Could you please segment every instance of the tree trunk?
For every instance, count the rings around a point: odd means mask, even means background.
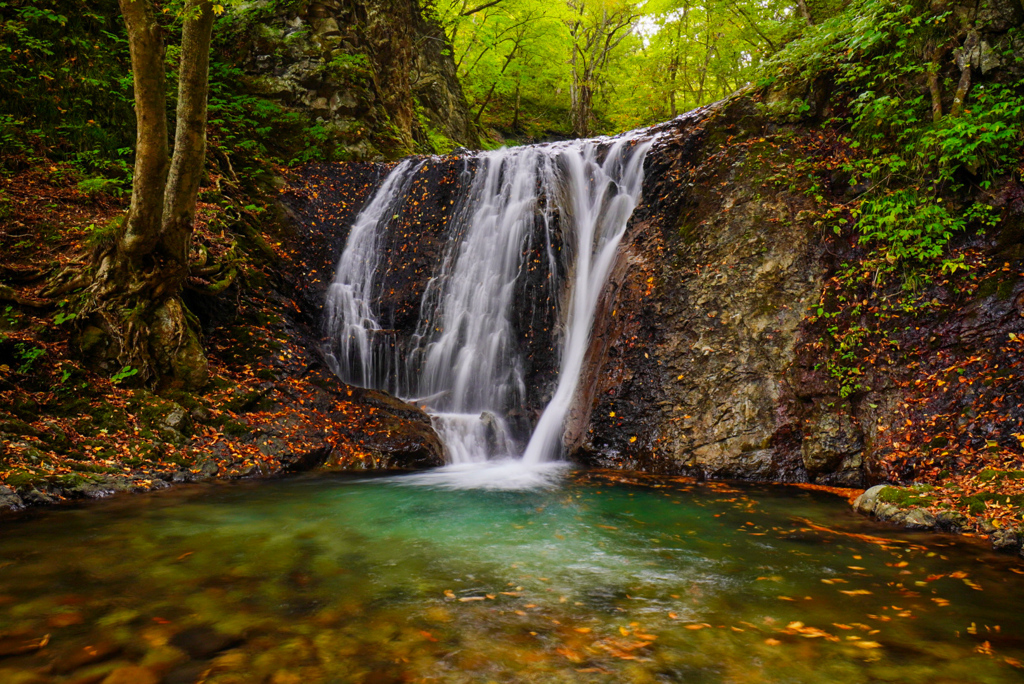
[[[515,96],[514,114],[511,126],[511,131],[519,131],[519,125],[521,102],[520,83],[517,81]]]
[[[590,126],[593,115],[593,93],[590,85],[585,78],[578,86],[575,100],[573,104],[572,116],[573,132],[574,135],[581,138],[588,138],[591,134],[591,130]]]
[[[186,5],[186,18],[183,30],[174,152],[164,198],[161,242],[166,257],[181,274],[182,279],[187,275],[189,246],[194,220],[198,190],[204,169],[205,155],[208,89],[209,55],[214,15],[211,1],[191,0]]]
[[[936,47],[930,41],[925,50],[925,57],[929,59],[930,63],[926,68],[926,77],[930,95],[932,116],[933,122],[938,122],[943,118],[942,94],[939,76],[941,65],[941,60],[949,50],[948,46]]]
[[[120,0],[120,6],[127,28],[132,66],[137,128],[137,137],[131,206],[115,251],[118,269],[138,268],[143,257],[151,252],[159,237],[164,200],[165,183],[168,175],[168,133],[166,111],[163,32],[156,20],[152,4],[149,0]]]
[[[188,254],[198,191],[205,155],[209,55],[214,9],[208,0],[186,1],[179,88],[178,116],[173,159],[169,161],[163,40],[151,0],[119,0],[127,30],[132,63],[137,124],[136,160],[131,206],[113,248],[97,255],[97,268],[84,314],[85,328],[79,338],[79,350],[113,373],[126,366],[138,370],[138,378],[155,385],[196,388],[206,384],[208,368],[194,321],[179,297],[188,271]]]

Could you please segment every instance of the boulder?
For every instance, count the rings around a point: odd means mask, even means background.
[[[0,484],[0,512],[7,510],[17,510],[25,506],[23,499],[11,488]]]
[[[869,515],[874,514],[879,501],[879,494],[890,486],[889,485],[881,484],[872,487],[868,489],[856,498],[853,503],[854,509],[861,513]]]
[[[826,410],[817,417],[802,444],[802,460],[809,474],[815,475],[834,471],[846,457],[862,451],[863,445],[863,433],[851,415],[840,407],[833,411]]]

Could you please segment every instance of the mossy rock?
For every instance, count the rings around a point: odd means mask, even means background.
[[[880,491],[878,495],[878,501],[895,505],[901,508],[914,507],[924,505],[931,505],[935,500],[935,496],[929,496],[928,493],[934,491],[935,488],[929,485],[914,485],[908,488],[887,487]]]
[[[249,391],[239,392],[223,403],[222,408],[233,413],[243,413],[260,409],[261,408],[266,408],[266,391],[260,390],[251,390]]]
[[[980,482],[995,482],[1001,480],[1005,480],[1009,479],[1014,480],[1024,479],[1024,471],[1006,471],[988,468],[981,471],[975,478]]]
[[[972,515],[980,515],[986,512],[987,507],[986,503],[997,503],[1003,506],[1012,506],[1019,509],[1024,507],[1024,495],[1007,495],[990,492],[986,492],[962,498],[962,502],[967,508]]]
[[[223,423],[221,428],[224,434],[230,436],[240,436],[248,433],[250,429],[248,425],[237,420],[227,419]]]
[[[41,437],[43,433],[39,430],[34,428],[24,421],[16,419],[0,419],[0,433],[4,433],[10,435],[24,435],[28,436]]]
[[[24,470],[16,470],[7,474],[5,484],[14,489],[20,491],[28,488],[38,482],[42,479],[39,474]]]
[[[170,441],[180,441],[184,436],[191,435],[193,428],[190,412],[176,402],[162,397],[145,390],[137,390],[129,403],[129,407],[135,414],[142,425],[154,433],[162,436]]]

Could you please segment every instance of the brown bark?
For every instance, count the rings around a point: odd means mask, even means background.
[[[209,55],[214,15],[211,1],[190,0],[186,5],[186,17],[183,30],[174,152],[164,198],[161,241],[166,257],[181,274],[182,279],[187,274],[189,245],[193,227],[197,195],[204,168],[206,143]]]
[[[971,70],[975,51],[980,41],[980,37],[976,30],[971,30],[965,39],[963,45],[960,49],[957,56],[957,62],[961,70],[961,75],[949,114],[953,117],[960,117],[963,113],[964,103],[971,85]]]
[[[971,66],[968,64],[962,68],[961,75],[955,95],[950,110],[951,117],[960,117],[963,113],[964,103],[971,84]]]
[[[138,269],[140,259],[151,252],[159,238],[164,199],[164,187],[168,173],[168,133],[166,111],[163,32],[156,20],[152,4],[149,0],[119,0],[128,34],[132,66],[137,128],[136,154],[131,205],[117,248],[117,261],[120,268]]]
[[[927,70],[927,82],[931,99],[931,108],[933,121],[937,122],[943,117],[942,98],[941,87],[939,77],[939,71],[941,67],[941,59],[949,52],[949,46],[936,47],[930,42],[925,51],[925,57],[930,60],[930,64]]]
[[[813,25],[815,24],[805,0],[797,0],[798,7],[800,11],[801,16],[806,20],[808,24]]]
[[[127,365],[139,370],[138,378],[159,385],[198,387],[206,383],[208,367],[196,329],[196,323],[179,298],[188,272],[188,255],[199,186],[205,157],[209,53],[214,8],[208,0],[187,0],[185,9],[174,156],[169,160],[164,64],[164,44],[151,0],[119,0],[127,30],[132,61],[138,131],[132,197],[129,213],[111,252],[98,255],[97,271],[91,289],[91,304],[86,307],[87,325],[105,333],[114,366],[101,359],[112,373]]]

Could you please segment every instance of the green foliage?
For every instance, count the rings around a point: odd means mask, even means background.
[[[459,146],[456,142],[434,129],[425,111],[421,106],[417,106],[416,111],[416,116],[421,128],[426,134],[433,153],[438,154],[447,154]]]
[[[969,106],[960,117],[945,117],[933,126],[925,127],[915,148],[923,163],[935,170],[938,182],[956,183],[957,172],[962,169],[980,178],[978,185],[985,190],[991,187],[992,179],[1010,172],[1020,160],[1021,145],[1024,141],[1024,81],[1011,86],[1000,84],[978,84],[972,92]]]
[[[867,199],[854,211],[858,218],[857,227],[861,244],[877,244],[883,261],[891,265],[909,262],[927,263],[941,258],[952,235],[965,227],[964,217],[957,212],[951,212],[941,199],[922,196],[916,189],[901,189]]]
[[[15,357],[21,362],[16,371],[21,374],[27,374],[32,370],[36,362],[46,354],[45,349],[25,343],[18,343],[15,347]]]
[[[89,196],[93,196],[101,194],[106,194],[119,197],[125,194],[124,179],[97,177],[92,177],[83,179],[77,183],[78,189]]]
[[[760,63],[782,45],[799,24],[785,0],[710,0],[698,4],[685,0],[578,0],[550,2],[539,0],[505,0],[486,9],[466,14],[476,6],[466,0],[439,0],[432,8],[450,38],[459,76],[473,112],[482,124],[519,137],[533,138],[567,134],[571,130],[570,113],[574,90],[584,86],[593,90],[598,132],[611,132],[657,122],[729,94],[750,81]],[[628,28],[612,34],[615,20],[625,21]]]
[[[44,155],[51,159],[74,162],[85,175],[125,179],[124,151],[134,144],[133,120],[128,48],[116,3],[90,4],[73,3],[67,0],[0,0],[0,153]]]
[[[346,80],[353,82],[364,82],[372,79],[372,70],[368,56],[362,53],[352,54],[341,52],[332,57],[325,67],[326,70],[340,76]]]
[[[961,108],[948,105],[961,80],[948,50],[937,52],[935,46],[948,45],[952,36],[966,36],[959,18],[922,0],[900,3],[878,0],[856,0],[844,11],[810,28],[771,59],[762,72],[760,84],[774,91],[763,111],[784,123],[822,114],[807,107],[808,95],[816,89],[827,91],[833,118],[823,123],[837,137],[826,158],[811,152],[798,166],[796,184],[817,203],[818,226],[844,236],[852,230],[864,255],[839,269],[813,319],[823,325],[821,339],[828,374],[837,381],[841,396],[867,390],[862,380],[874,354],[897,345],[891,338],[893,322],[934,311],[938,302],[922,298],[926,287],[941,282],[954,293],[975,278],[974,271],[984,265],[983,257],[964,246],[972,236],[998,226],[1001,216],[989,191],[1024,165],[1024,83],[1001,82],[992,78],[977,77]],[[850,191],[829,193],[822,188],[837,177],[845,177]],[[881,297],[879,289],[900,285]]]
[[[124,215],[114,218],[100,226],[91,223],[84,228],[86,235],[86,243],[92,248],[96,248],[113,243],[124,220]]]
[[[130,366],[126,366],[109,378],[113,384],[118,384],[127,379],[138,374],[139,370]]]

